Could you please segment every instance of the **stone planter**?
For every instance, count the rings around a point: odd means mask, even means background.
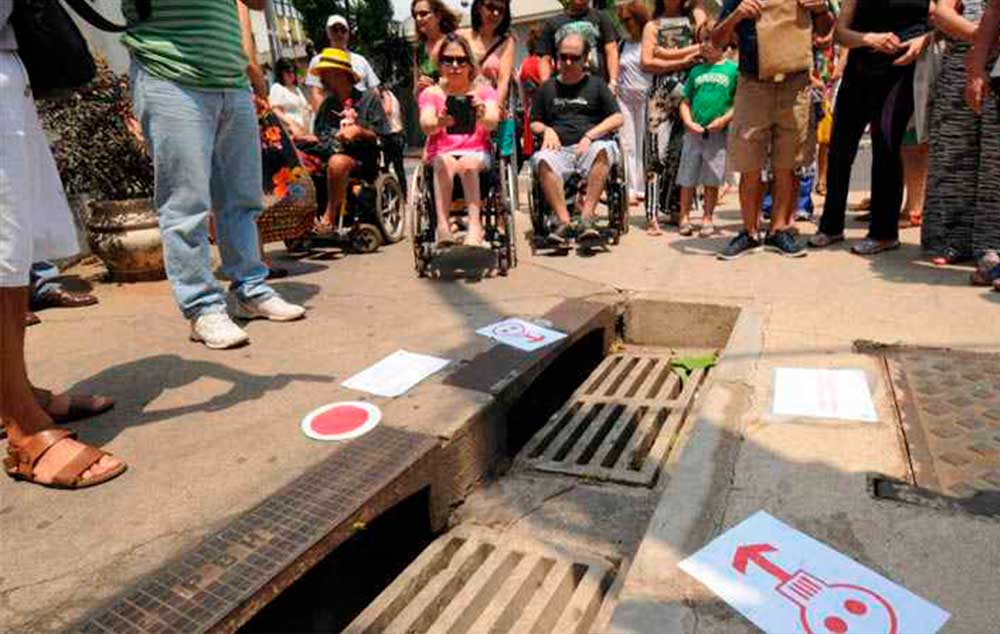
[[[151,281],[166,279],[161,238],[156,213],[149,198],[120,201],[95,201],[89,203],[89,216],[86,222],[89,244],[92,252],[100,258],[106,266],[111,280],[123,282]]]

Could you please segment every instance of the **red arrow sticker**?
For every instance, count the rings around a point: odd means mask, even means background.
[[[340,441],[356,438],[367,433],[376,427],[380,421],[382,415],[379,408],[369,403],[358,401],[334,403],[320,407],[306,415],[301,422],[301,429],[305,435],[316,440],[331,441]]]

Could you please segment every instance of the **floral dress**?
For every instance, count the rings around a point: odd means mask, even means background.
[[[679,211],[679,188],[674,187],[683,143],[683,124],[680,118],[679,110],[688,70],[654,75],[647,115],[648,127],[646,166],[647,172],[659,174],[662,182],[661,193],[666,204],[660,205],[661,210],[675,213]],[[657,46],[671,49],[684,48],[695,43],[694,30],[689,17],[660,18],[658,25]]]
[[[299,154],[277,116],[264,100],[256,99],[260,135],[263,175],[264,212],[258,220],[261,244],[290,239],[301,236],[311,228],[316,209],[315,189],[310,174],[302,165]]]

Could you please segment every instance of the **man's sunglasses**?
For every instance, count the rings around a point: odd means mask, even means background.
[[[575,63],[579,62],[583,59],[582,55],[575,54],[559,53],[558,58],[561,62],[570,63]]]
[[[452,56],[442,55],[439,59],[439,64],[442,66],[449,66],[457,68],[467,65],[470,59],[466,56]]]
[[[422,19],[432,15],[433,12],[428,10],[424,10],[420,11],[415,11],[412,16],[416,19]]]

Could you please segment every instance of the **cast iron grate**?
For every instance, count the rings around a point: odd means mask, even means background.
[[[584,633],[589,631],[611,587],[618,563],[559,553],[539,545],[483,529],[468,529],[460,527],[435,541],[353,622],[344,630],[344,634],[401,634],[415,632],[454,634],[469,632],[557,634]]]
[[[397,485],[400,477],[424,473],[426,469],[409,469],[424,458],[437,444],[433,438],[383,426],[339,449],[328,458],[219,531],[206,537],[190,551],[162,567],[90,615],[72,631],[91,633],[187,633],[207,631],[243,605],[304,554],[350,520],[376,496],[389,489],[397,502],[430,482]],[[283,587],[270,587],[275,595]]]
[[[880,349],[887,366],[913,475],[913,485],[946,496],[969,497],[980,491],[1000,491],[1000,355],[922,348],[889,347]]]
[[[669,357],[640,353],[627,352],[608,356],[565,404],[528,443],[521,453],[521,461],[533,469],[640,486],[654,486],[659,471],[683,424],[698,388],[706,377],[706,370],[695,370],[685,379],[673,368]]]

